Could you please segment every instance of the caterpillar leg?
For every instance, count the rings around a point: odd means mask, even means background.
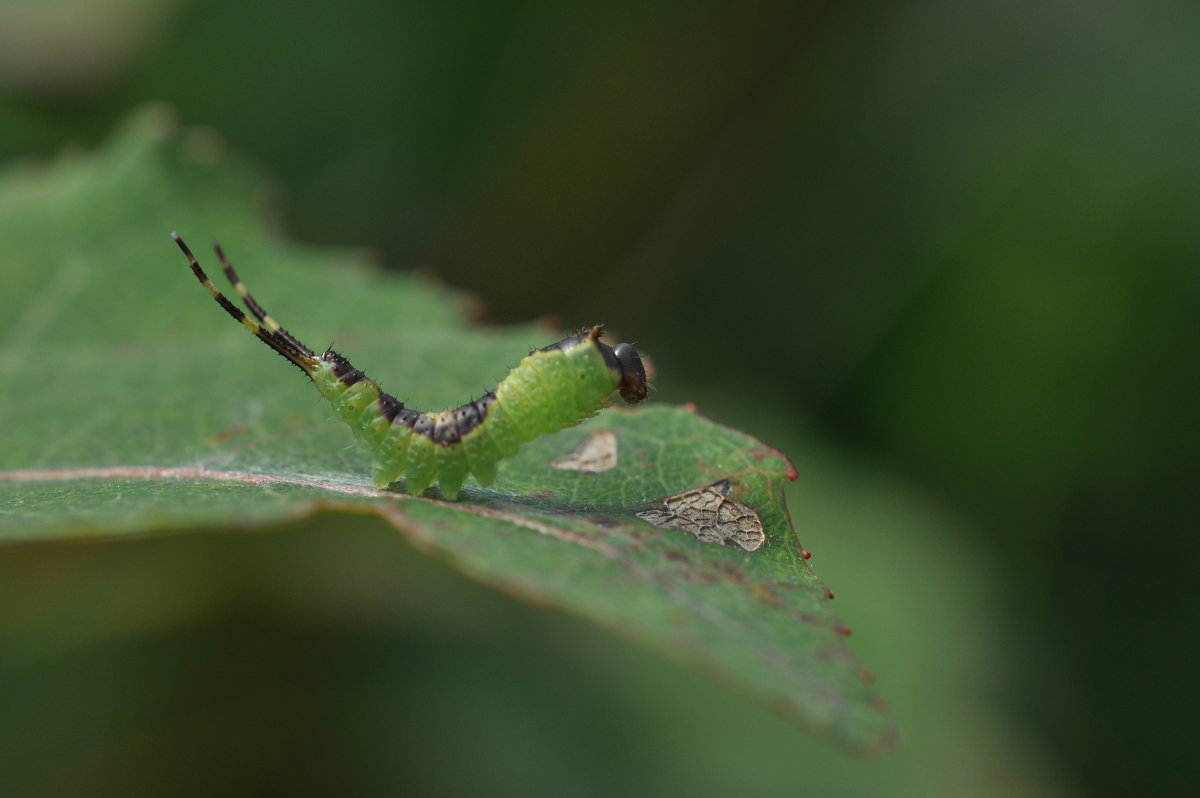
[[[374,482],[377,488],[382,490],[395,481],[403,474],[407,463],[407,452],[413,436],[412,428],[401,424],[392,424],[380,443],[375,449],[376,465],[374,472]]]
[[[391,467],[375,466],[373,473],[373,484],[379,490],[384,490],[400,476],[395,467]]]
[[[439,486],[445,498],[452,500],[456,498],[468,474],[467,454],[463,446],[459,445],[450,447],[435,445],[435,449],[437,464],[437,478]]]
[[[437,477],[437,463],[435,445],[431,439],[423,434],[414,434],[409,444],[404,472],[406,479],[405,489],[408,493],[415,496],[421,495]]]
[[[466,452],[469,469],[479,483],[484,486],[489,486],[495,481],[498,471],[498,464],[501,457],[495,446],[487,429],[481,427],[464,436],[462,445]]]

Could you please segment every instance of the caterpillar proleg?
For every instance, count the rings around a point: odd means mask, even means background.
[[[351,429],[359,444],[375,456],[374,484],[382,490],[403,475],[407,492],[417,496],[436,481],[446,499],[455,499],[469,474],[486,487],[496,479],[499,462],[539,435],[560,431],[598,413],[616,392],[630,405],[647,398],[648,388],[644,365],[634,346],[625,343],[613,347],[601,341],[602,326],[584,328],[558,342],[530,352],[494,390],[456,408],[433,413],[407,408],[331,347],[318,354],[300,342],[263,309],[245,287],[219,245],[213,247],[225,274],[251,315],[242,311],[214,285],[182,239],[172,233],[196,277],[223,309],[261,341],[303,371]]]

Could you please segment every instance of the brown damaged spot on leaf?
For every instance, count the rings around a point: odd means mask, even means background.
[[[729,497],[733,485],[727,478],[701,488],[688,491],[665,499],[659,508],[636,512],[637,516],[659,527],[688,532],[701,541],[729,546],[736,545],[748,552],[754,552],[764,545],[766,538],[762,524],[756,512],[750,507]]]
[[[556,458],[549,463],[550,469],[578,471],[584,473],[600,473],[613,469],[617,464],[617,436],[615,431],[608,429],[595,429],[574,451]]]
[[[772,590],[770,586],[762,583],[753,583],[751,593],[754,599],[758,602],[765,605],[775,607],[783,607],[783,602],[779,595]]]
[[[776,450],[765,446],[759,446],[749,450],[748,454],[758,461],[762,461],[774,457],[783,457],[788,466],[787,477],[790,481],[795,481],[798,477],[798,473],[791,461]]]
[[[732,585],[739,587],[743,586],[747,580],[744,570],[731,564],[721,563],[714,568]]]

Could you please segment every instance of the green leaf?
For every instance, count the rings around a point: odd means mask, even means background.
[[[331,341],[411,407],[436,408],[459,403],[500,379],[530,345],[546,344],[555,334],[534,326],[483,330],[464,321],[464,299],[423,279],[380,275],[357,254],[300,247],[264,230],[264,181],[202,131],[177,131],[164,111],[151,109],[137,115],[95,156],[66,155],[48,167],[17,166],[0,177],[0,378],[6,386],[0,412],[0,539],[9,542],[287,524],[318,512],[371,514],[390,523],[418,547],[444,557],[472,577],[537,603],[566,608],[707,670],[722,680],[784,711],[856,753],[876,753],[893,744],[895,728],[845,641],[847,631],[832,611],[829,591],[808,566],[784,505],[781,487],[794,472],[784,456],[741,432],[715,424],[686,408],[648,405],[636,411],[613,409],[575,429],[540,438],[504,464],[492,490],[468,486],[459,502],[378,491],[370,485],[370,461],[303,377],[227,318],[195,281],[167,234],[177,229],[200,255],[204,238],[218,236],[250,287],[287,328],[315,347]],[[732,483],[732,498],[758,511],[768,542],[754,554],[703,542],[686,533],[652,526],[634,515],[672,495],[724,479]],[[573,450],[595,428],[616,432],[620,465],[601,474],[549,469],[548,462]]]

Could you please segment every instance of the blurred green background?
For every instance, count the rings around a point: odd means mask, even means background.
[[[189,536],[119,544],[47,545],[0,550],[0,786],[5,794],[436,794],[1061,795],[1194,794],[1198,592],[1192,572],[1200,559],[1196,344],[1200,330],[1200,6],[1183,2],[657,3],[508,2],[3,0],[0,4],[0,159],[9,162],[97,144],[125,113],[151,99],[169,103],[187,125],[209,126],[278,181],[279,225],[299,241],[371,247],[384,269],[426,269],[482,298],[485,319],[502,323],[552,313],[569,325],[603,320],[646,350],[658,367],[656,402],[687,402],[794,455],[802,476],[792,492],[793,519],[904,730],[900,749],[874,763],[850,761],[770,714],[603,631],[511,602],[414,553],[392,532],[364,519],[322,518],[281,534]],[[837,510],[815,519],[796,512],[813,496]]]

